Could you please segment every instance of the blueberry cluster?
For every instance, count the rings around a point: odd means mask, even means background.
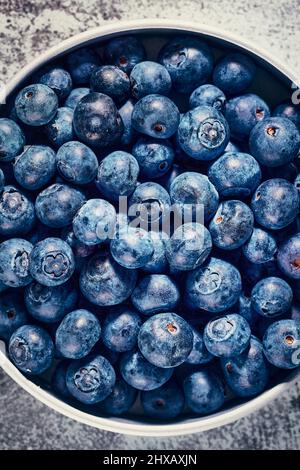
[[[300,366],[300,241],[299,212],[300,164],[300,108],[288,102],[281,103],[271,112],[267,103],[251,91],[257,68],[250,57],[235,51],[220,58],[216,63],[210,47],[196,36],[181,36],[173,38],[162,47],[156,62],[147,60],[145,49],[138,37],[123,36],[109,40],[105,45],[77,50],[36,72],[31,81],[14,96],[0,122],[0,338],[6,342],[11,361],[28,377],[44,374],[51,377],[52,390],[66,401],[93,406],[93,412],[117,416],[129,411],[139,394],[144,413],[153,419],[164,420],[174,418],[187,410],[204,416],[220,409],[228,397],[251,397],[262,392],[281,370]],[[174,219],[180,216],[184,222],[177,226]],[[121,211],[121,202],[126,203],[127,211]]]

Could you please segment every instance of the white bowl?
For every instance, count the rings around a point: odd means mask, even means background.
[[[106,418],[94,415],[69,405],[56,397],[51,393],[29,380],[12,364],[7,356],[4,343],[0,341],[0,365],[7,374],[27,392],[51,408],[68,417],[88,425],[105,430],[129,435],[158,436],[170,436],[198,432],[221,426],[230,423],[255,411],[269,402],[288,389],[293,381],[300,376],[299,369],[292,372],[283,381],[251,400],[229,403],[226,409],[209,416],[181,418],[178,422],[155,424],[145,420],[141,415],[133,414],[128,417],[112,417]],[[217,42],[220,47],[232,46],[246,51],[254,56],[256,60],[267,71],[265,77],[263,71],[261,80],[267,80],[270,73],[275,77],[271,87],[268,87],[269,99],[275,93],[277,103],[279,94],[287,94],[287,87],[293,83],[297,83],[295,74],[268,54],[256,46],[225,31],[203,25],[177,21],[161,20],[139,20],[135,21],[112,23],[77,35],[50,49],[28,65],[9,82],[6,87],[7,97],[19,88],[22,82],[28,78],[32,73],[47,62],[80,46],[89,44],[127,33],[148,33],[163,36],[170,33],[183,32],[195,33]],[[266,85],[264,81],[262,88]]]

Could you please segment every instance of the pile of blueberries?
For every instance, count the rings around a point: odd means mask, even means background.
[[[263,99],[250,91],[256,72],[256,66],[251,57],[236,51],[225,54],[217,62],[209,45],[191,34],[171,38],[160,51],[156,62],[146,60],[146,52],[139,37],[125,36],[111,39],[104,45],[76,50],[35,72],[30,82],[13,96],[0,120],[0,339],[5,341],[10,359],[26,376],[46,378],[57,395],[70,403],[89,405],[93,413],[116,415],[128,412],[139,397],[144,413],[153,419],[166,420],[187,412],[206,415],[220,409],[228,398],[256,396],[281,377],[280,369],[293,369],[300,365],[300,252],[299,200],[300,180],[300,107],[287,100],[271,111]],[[175,228],[171,212],[182,215],[189,211],[190,220]],[[168,214],[172,229],[169,234],[161,228]],[[120,211],[120,199],[129,207],[128,213]],[[197,219],[198,208],[203,208],[203,222]]]

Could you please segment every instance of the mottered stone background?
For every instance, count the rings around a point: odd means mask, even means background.
[[[0,0],[0,79],[2,83],[13,76],[21,67],[44,50],[81,31],[113,21],[141,18],[173,18],[198,21],[236,33],[266,49],[295,70],[300,78],[300,37],[299,28],[300,0],[203,0],[53,0]],[[0,449],[191,449],[300,449],[300,384],[293,385],[288,392],[261,410],[230,425],[203,433],[171,438],[155,438],[129,437],[93,429],[77,423],[58,414],[37,401],[21,389],[0,370]]]

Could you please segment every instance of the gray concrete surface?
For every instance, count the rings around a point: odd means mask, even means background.
[[[192,20],[226,29],[256,43],[293,68],[300,77],[300,37],[299,30],[300,0],[257,0],[253,1],[237,0],[160,0],[43,0],[0,0],[0,80],[4,81],[12,77],[21,67],[47,48],[81,31],[112,21],[154,17]],[[77,423],[57,414],[38,402],[21,389],[0,370],[0,449],[222,449],[300,449],[300,384],[293,385],[287,393],[260,411],[233,424],[204,433],[166,439],[130,437],[99,431]]]

